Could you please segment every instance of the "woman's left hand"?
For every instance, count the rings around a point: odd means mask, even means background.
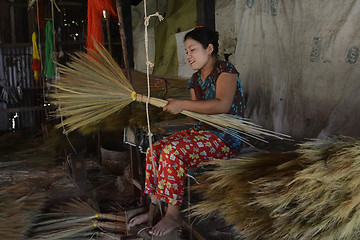
[[[163,111],[165,111],[169,112],[173,114],[177,114],[181,112],[183,109],[182,102],[184,101],[175,99],[172,98],[169,98],[168,100],[167,98],[168,103],[164,108],[163,106]]]

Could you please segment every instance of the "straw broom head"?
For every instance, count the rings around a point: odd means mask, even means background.
[[[120,110],[133,101],[131,94],[134,90],[119,66],[103,46],[96,44],[97,52],[89,50],[95,58],[82,52],[76,53],[76,56],[72,56],[73,61],[66,66],[60,65],[59,70],[62,75],[60,81],[53,85],[56,89],[50,96],[52,103],[57,104],[62,107],[56,111],[56,116],[60,117],[62,116],[67,117],[63,122],[69,132],[77,129],[82,126],[97,122],[103,119],[107,116]]]

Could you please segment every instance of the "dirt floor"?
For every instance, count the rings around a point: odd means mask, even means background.
[[[92,151],[87,151],[83,155],[86,166],[86,179],[81,179],[80,183],[73,178],[71,168],[71,157],[66,157],[63,150],[68,144],[65,137],[59,135],[46,138],[39,132],[31,133],[3,133],[0,137],[0,222],[0,239],[120,239],[126,230],[124,222],[106,219],[96,218],[96,213],[114,213],[124,217],[125,211],[146,205],[146,198],[134,198],[134,187],[129,181],[127,170],[116,167],[116,162],[109,163],[99,162],[96,152],[96,144],[90,143]],[[189,221],[191,226],[205,239],[242,239],[239,235],[234,233],[234,229],[223,222],[221,218],[213,216],[207,219],[189,219],[184,212],[184,220]],[[198,239],[183,227],[179,232],[180,239]],[[191,202],[200,200],[198,196],[191,194]],[[185,202],[183,208],[187,207],[189,203]],[[95,142],[90,136],[90,142]],[[80,145],[76,143],[75,148]]]

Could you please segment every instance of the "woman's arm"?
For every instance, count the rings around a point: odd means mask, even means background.
[[[168,104],[162,109],[174,114],[178,114],[183,110],[187,110],[199,113],[208,114],[212,114],[227,113],[230,109],[235,96],[236,89],[237,85],[238,75],[230,73],[221,73],[217,80],[216,93],[216,98],[209,100],[195,100],[195,94],[193,89],[191,89],[191,94],[192,100],[186,100],[168,99]]]

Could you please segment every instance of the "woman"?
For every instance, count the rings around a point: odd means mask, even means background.
[[[158,236],[165,235],[181,225],[180,207],[184,194],[185,179],[188,167],[197,167],[201,162],[208,161],[214,158],[219,159],[227,159],[241,150],[242,141],[226,133],[199,122],[195,128],[178,132],[153,144],[153,156],[148,149],[146,157],[146,170],[145,193],[150,195],[152,204],[158,206],[161,201],[168,203],[168,209],[165,215],[148,233]],[[199,27],[186,34],[184,38],[187,61],[195,72],[188,83],[191,94],[191,100],[167,99],[168,103],[162,110],[175,114],[185,110],[206,114],[215,114],[226,113],[243,117],[244,111],[243,95],[238,72],[232,64],[218,60],[218,33],[206,27]],[[148,213],[133,218],[130,222],[130,227],[148,221]]]

